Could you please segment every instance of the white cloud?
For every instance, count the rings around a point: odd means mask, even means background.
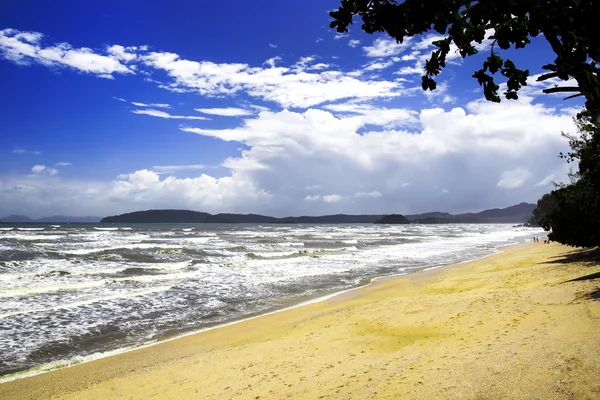
[[[363,197],[367,197],[376,198],[381,197],[382,194],[378,191],[371,191],[373,192],[366,193],[362,192],[356,193],[355,192],[354,197],[360,198]]]
[[[421,66],[416,66],[412,67],[408,66],[405,66],[398,70],[395,74],[402,75],[411,75],[415,74],[420,75],[424,75],[425,71],[423,67]]]
[[[195,110],[201,113],[205,114],[223,116],[229,116],[233,117],[246,116],[252,115],[255,113],[251,111],[246,109],[231,107],[226,108],[196,108]]]
[[[325,63],[318,63],[313,65],[307,68],[310,70],[322,70],[326,69],[330,67],[330,65]]]
[[[506,206],[524,201],[536,201],[548,188],[528,184],[542,181],[552,174],[556,180],[566,179],[567,165],[556,156],[569,145],[559,132],[575,131],[571,117],[521,98],[519,101],[496,104],[479,101],[448,111],[438,108],[424,109],[417,115],[407,114],[418,121],[396,128],[372,129],[357,117],[368,119],[369,106],[375,113],[382,109],[371,105],[349,103],[337,106],[336,114],[321,110],[263,112],[247,119],[241,126],[230,129],[214,129],[182,128],[187,132],[199,134],[223,140],[239,141],[245,145],[239,156],[223,161],[231,174],[218,179],[203,173],[196,178],[181,179],[146,170],[125,174],[113,182],[84,182],[51,176],[39,167],[46,179],[34,179],[35,175],[0,176],[0,191],[3,195],[3,206],[7,213],[25,213],[30,210],[46,213],[65,212],[78,215],[106,215],[151,208],[184,208],[214,212],[255,212],[274,215],[314,215],[332,213],[412,213],[436,210],[454,212]]]
[[[43,35],[36,32],[22,32],[12,29],[0,30],[0,52],[3,57],[16,63],[26,65],[34,62],[55,67],[69,67],[81,72],[93,74],[103,78],[113,78],[113,74],[135,74],[134,70],[121,62],[119,58],[113,54],[103,55],[95,52],[89,48],[74,48],[66,43],[60,43],[53,46],[44,47],[41,43]]]
[[[58,174],[58,170],[54,168],[47,167],[44,165],[36,165],[31,168],[32,173],[36,175],[47,174],[53,176],[57,174]]]
[[[170,174],[181,171],[197,170],[201,170],[206,168],[206,166],[201,164],[193,164],[191,165],[178,165],[156,166],[152,167],[153,172],[157,174]]]
[[[339,40],[347,37],[349,35],[345,33],[336,33],[334,37],[334,40]]]
[[[107,53],[111,55],[116,59],[120,61],[129,62],[133,61],[137,58],[137,54],[134,52],[138,49],[134,47],[125,47],[118,45],[114,45],[107,48]]]
[[[125,100],[125,99],[113,96],[113,99],[123,102],[127,102],[127,100]]]
[[[168,108],[172,107],[168,104],[160,103],[149,103],[149,104],[138,102],[130,102],[135,106],[140,107],[159,108]]]
[[[328,195],[322,196],[322,201],[326,202],[327,203],[336,203],[340,202],[344,200],[343,196],[341,196],[337,194],[332,194],[334,195]]]
[[[348,46],[349,46],[353,48],[358,47],[356,46],[360,45],[361,41],[356,39],[355,39],[348,41]]]
[[[275,67],[277,62],[281,61],[283,59],[279,56],[277,56],[266,60],[263,64],[263,65],[267,65],[272,68],[274,68]]]
[[[321,200],[321,196],[319,195],[307,195],[304,199],[304,201],[311,202],[319,201]]]
[[[535,184],[534,186],[537,187],[541,187],[548,186],[553,183],[555,178],[555,174],[550,174],[540,181]]]
[[[524,168],[519,167],[519,168],[514,169],[503,172],[500,179],[497,184],[498,187],[506,189],[513,189],[518,188],[524,185],[527,180],[531,177],[531,172]]]
[[[279,47],[275,44],[269,43],[269,46],[272,48],[276,48]]]
[[[14,154],[23,155],[29,154],[34,155],[40,155],[41,153],[40,151],[32,150],[28,150],[21,148],[16,148],[12,150],[13,155]]]
[[[347,73],[328,63],[318,62],[315,56],[302,57],[297,63],[287,67],[279,66],[280,58],[276,56],[268,60],[263,68],[242,63],[219,63],[183,59],[178,54],[166,52],[149,52],[147,46],[124,46],[115,44],[98,51],[88,48],[75,48],[66,42],[46,46],[42,43],[43,35],[35,32],[21,32],[9,29],[0,31],[0,52],[3,57],[14,62],[23,64],[38,63],[51,67],[69,67],[81,72],[93,74],[99,77],[112,79],[118,74],[137,74],[147,76],[143,79],[156,84],[161,88],[177,93],[195,92],[205,97],[231,97],[243,94],[269,102],[274,102],[282,107],[307,108],[320,104],[345,99],[383,99],[403,96],[402,88],[396,80],[388,80],[375,76],[364,76],[355,71]],[[398,53],[408,42],[401,46],[378,40],[372,50],[365,50],[372,56]],[[167,74],[166,79],[160,80],[148,78],[150,68]],[[372,70],[384,68],[385,62],[372,65]],[[137,103],[154,108],[162,108],[155,104]],[[126,99],[116,98],[121,101]]]
[[[391,60],[383,62],[372,62],[363,66],[364,70],[368,71],[372,71],[385,69],[393,65],[395,63]]]
[[[435,104],[445,104],[443,109],[432,106],[419,112],[407,107],[403,97],[415,95],[414,88],[404,88],[401,78],[391,81],[358,71],[347,72],[322,62],[317,56],[303,57],[293,65],[283,66],[274,58],[264,66],[187,60],[174,53],[148,52],[146,48],[112,47],[104,53],[72,48],[67,43],[44,48],[41,34],[3,30],[0,42],[3,57],[18,63],[38,62],[50,66],[71,66],[65,62],[67,51],[103,57],[97,71],[110,71],[107,62],[117,63],[130,72],[89,72],[105,77],[153,68],[165,78],[158,85],[171,91],[198,93],[207,98],[242,97],[240,104],[257,99],[288,108],[277,113],[258,106],[195,109],[203,114],[244,117],[240,125],[226,129],[182,127],[183,131],[222,140],[241,142],[239,153],[221,161],[228,175],[216,178],[202,172],[203,165],[163,165],[122,175],[110,182],[68,180],[57,175],[57,170],[40,164],[25,175],[0,175],[0,191],[10,213],[26,213],[26,206],[41,213],[110,214],[149,208],[188,208],[212,212],[256,212],[278,215],[380,212],[462,211],[509,205],[539,198],[551,179],[565,179],[565,165],[556,155],[569,147],[560,132],[574,130],[569,111],[555,110],[533,103],[528,91],[519,101],[496,104],[479,101],[451,109],[446,105],[454,100],[443,81],[434,94],[424,94]],[[409,63],[399,72],[423,74],[422,65],[431,48],[431,37],[403,45],[379,39],[364,50],[368,57],[378,58],[365,67],[375,71],[386,68],[388,63]],[[132,103],[150,109],[138,109],[131,112],[167,119],[202,120],[206,117],[175,115],[156,109],[167,104]],[[182,179],[171,175],[179,171],[198,171],[199,177]],[[15,154],[37,154],[26,150],[15,149]],[[50,62],[53,51],[62,56]]]
[[[411,43],[412,38],[406,38],[403,43],[399,43],[394,39],[380,37],[380,38],[375,39],[372,45],[363,47],[364,52],[367,57],[376,57],[378,58],[394,56],[398,55],[408,49]]]
[[[72,166],[72,163],[68,162],[64,162],[63,161],[55,163],[55,166]]]
[[[343,103],[339,104],[332,104],[324,106],[325,109],[338,113],[345,116],[346,120],[356,122],[357,126],[372,125],[382,126],[388,128],[393,128],[413,126],[418,123],[418,113],[409,109],[401,108],[392,108],[376,107],[368,104],[360,103]]]
[[[574,129],[570,117],[524,100],[494,104],[482,101],[472,102],[466,107],[445,111],[439,108],[427,109],[416,115],[409,110],[380,108],[365,104],[344,103],[324,106],[337,114],[312,109],[302,113],[287,111],[262,113],[234,129],[215,129],[181,128],[185,131],[228,141],[239,141],[248,146],[240,158],[240,169],[228,159],[232,171],[242,174],[272,195],[291,214],[338,212],[365,212],[373,207],[392,212],[420,212],[438,209],[461,212],[467,209],[481,209],[515,204],[525,200],[534,201],[544,193],[526,184],[529,179],[541,180],[550,173],[565,178],[563,162],[555,156],[569,146],[559,132]],[[373,118],[378,114],[395,113],[397,118]],[[521,165],[520,169],[507,171],[506,165]],[[385,130],[364,129],[376,124]],[[402,129],[384,127],[389,123],[399,125]],[[253,161],[261,168],[247,168]],[[445,198],[443,204],[438,197],[442,192]],[[316,188],[307,195],[307,187]],[[299,204],[292,199],[304,199]],[[301,205],[313,204],[312,209]]]
[[[209,118],[198,116],[188,116],[172,115],[166,112],[158,110],[150,109],[137,109],[132,111],[132,113],[137,114],[147,115],[167,119],[176,119],[197,120],[208,120]]]
[[[278,67],[260,68],[242,64],[217,64],[206,61],[198,62],[181,59],[176,53],[154,53],[143,57],[144,62],[153,68],[166,71],[173,79],[172,83],[161,87],[176,92],[195,92],[207,96],[231,96],[244,92],[253,97],[275,102],[284,107],[306,108],[329,101],[351,98],[388,98],[403,95],[398,82],[381,80],[363,79],[335,70],[328,70],[316,72],[308,72],[307,67],[317,59],[313,57],[303,57],[292,68]]]

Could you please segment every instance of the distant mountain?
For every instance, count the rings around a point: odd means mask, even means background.
[[[185,210],[148,210],[146,211],[140,211],[114,216],[102,218],[101,222],[106,223],[182,223],[231,222],[217,217],[207,213]]]
[[[26,216],[20,215],[11,215],[0,220],[3,222],[8,223],[12,223],[31,222],[35,222],[34,220]]]
[[[186,210],[150,210],[135,212],[103,218],[100,222],[107,223],[319,223],[323,224],[332,223],[373,223],[388,217],[391,222],[393,215],[351,215],[341,214],[321,216],[307,216],[279,218],[254,214],[242,214],[224,213],[213,215],[208,213]],[[523,223],[528,220],[536,206],[529,203],[522,203],[517,205],[502,209],[491,209],[476,213],[468,213],[455,215],[447,213],[437,212],[409,215],[405,218],[411,223]]]
[[[83,217],[72,217],[59,215],[57,216],[45,217],[38,219],[33,219],[26,216],[20,215],[11,215],[0,220],[0,221],[6,223],[96,223],[101,221],[101,217],[95,217],[91,216]]]
[[[278,218],[254,214],[242,214],[222,213],[214,215],[208,213],[185,210],[150,210],[146,211],[141,211],[103,218],[100,222],[107,223],[372,223],[383,216],[379,215],[348,215],[342,214],[314,217],[310,216]]]
[[[501,209],[498,208],[485,210],[478,213],[467,213],[454,215],[446,213],[434,212],[422,214],[410,215],[406,217],[413,223],[437,224],[442,223],[525,223],[531,216],[537,205],[529,203],[523,203]]]

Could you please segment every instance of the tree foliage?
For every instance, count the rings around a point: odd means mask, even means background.
[[[565,92],[575,94],[568,97],[585,96],[587,109],[596,115],[600,114],[600,86],[599,79],[600,43],[600,7],[597,0],[403,0],[342,0],[340,9],[329,13],[333,20],[329,26],[346,33],[356,14],[362,18],[362,29],[368,33],[385,32],[401,43],[408,37],[434,31],[446,37],[432,43],[437,48],[426,63],[422,84],[423,90],[434,90],[436,86],[435,78],[445,68],[448,54],[452,51],[458,51],[463,58],[477,54],[476,42],[481,44],[490,31],[493,42],[490,54],[473,76],[483,88],[486,100],[500,102],[499,88],[494,75],[499,72],[506,79],[507,89],[503,95],[508,99],[517,99],[519,90],[525,85],[530,71],[519,69],[513,61],[500,56],[495,49],[524,48],[530,43],[530,38],[542,35],[549,43],[557,57],[554,61],[541,66],[546,72],[538,80],[557,78],[566,81],[572,78],[577,81],[577,86],[546,88],[545,93]]]
[[[534,211],[534,216],[538,215],[540,225],[546,229],[553,231],[549,235],[550,239],[569,245],[581,247],[591,247],[600,245],[600,122],[587,113],[581,113],[576,120],[579,135],[565,135],[569,138],[572,151],[562,157],[567,158],[568,162],[579,161],[579,169],[574,176],[575,180],[572,184],[564,186],[543,197],[538,203],[538,207]],[[549,212],[549,198],[553,204],[554,210]]]
[[[527,223],[531,226],[541,226],[543,220],[548,216],[554,212],[558,207],[558,203],[556,197],[552,194],[548,193],[538,200],[532,216]]]

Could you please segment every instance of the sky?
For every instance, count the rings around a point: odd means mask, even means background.
[[[329,28],[328,12],[340,6],[340,0],[175,1],[106,1],[98,2],[3,0],[0,5],[0,217],[19,213],[35,217],[52,215],[103,216],[148,209],[187,209],[209,212],[257,213],[276,216],[351,214],[417,213],[437,210],[456,213],[505,207],[525,201],[534,202],[553,188],[553,182],[567,182],[570,165],[558,156],[569,148],[561,132],[575,133],[573,118],[582,102],[543,94],[542,89],[557,82],[536,82],[542,65],[553,62],[554,56],[543,38],[534,38],[526,50],[500,52],[532,74],[518,101],[486,102],[477,81],[471,77],[489,53],[491,39],[477,45],[481,53],[466,60],[451,50],[448,66],[438,78],[438,90],[423,92],[420,85],[424,62],[430,54],[437,35],[416,36],[399,44],[384,34],[365,34],[357,18],[346,35]]]

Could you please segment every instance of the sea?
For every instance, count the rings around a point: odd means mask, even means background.
[[[542,230],[501,224],[390,225],[358,224],[325,225],[235,224],[1,224],[0,229],[0,382],[97,358],[309,301],[366,284],[376,277],[407,274],[426,269],[483,257],[496,252],[504,246],[523,243],[543,234]]]

